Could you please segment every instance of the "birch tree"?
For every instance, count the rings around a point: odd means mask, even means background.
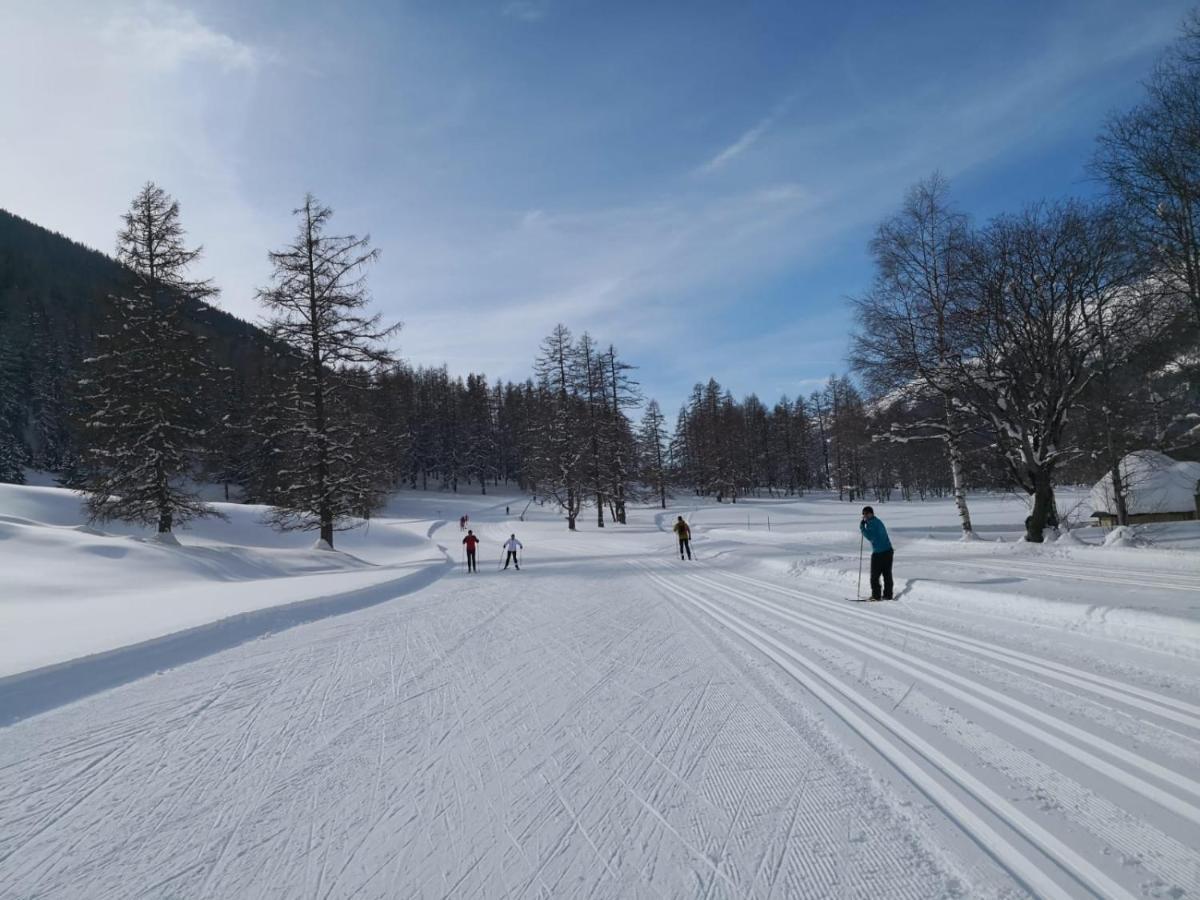
[[[954,498],[965,540],[974,536],[966,493],[963,459],[963,440],[971,428],[954,404],[954,382],[948,378],[947,363],[957,352],[952,342],[952,318],[960,300],[967,273],[969,230],[966,218],[950,207],[948,183],[937,173],[911,188],[900,211],[879,225],[869,247],[877,268],[871,290],[855,302],[858,326],[853,341],[851,363],[864,376],[877,395],[906,400],[912,407],[927,406],[932,399],[937,414],[924,416],[912,422],[896,423],[887,436],[896,441],[940,439],[947,447]]]

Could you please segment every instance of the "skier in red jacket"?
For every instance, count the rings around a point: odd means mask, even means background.
[[[468,572],[477,572],[476,563],[476,550],[479,540],[474,534],[472,530],[468,530],[467,536],[461,541],[466,548],[466,553]]]

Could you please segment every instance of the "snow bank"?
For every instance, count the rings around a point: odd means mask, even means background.
[[[1127,496],[1127,509],[1130,514],[1147,514],[1195,511],[1195,497],[1200,488],[1200,462],[1177,461],[1153,449],[1132,452],[1122,459],[1119,465]],[[1092,489],[1090,500],[1093,511],[1116,514],[1116,503],[1111,473],[1107,473]]]
[[[88,526],[79,495],[63,488],[0,484],[0,678],[148,641],[259,610],[349,594],[397,580],[421,568],[444,563],[447,556],[427,535],[427,520],[396,517],[371,521],[370,527],[339,534],[336,551],[313,549],[311,533],[278,533],[263,523],[264,507],[215,504],[227,518],[200,520],[165,542],[151,531],[120,523],[98,527]]]

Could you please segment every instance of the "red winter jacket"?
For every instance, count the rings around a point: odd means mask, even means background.
[[[469,534],[463,539],[462,543],[466,545],[468,552],[474,552],[477,544],[479,543],[479,539],[474,534]]]

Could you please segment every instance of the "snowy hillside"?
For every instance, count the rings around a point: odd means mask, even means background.
[[[1017,543],[1026,506],[1012,497],[973,497],[971,508],[983,541],[958,542],[950,502],[878,505],[896,548],[897,603],[858,603],[857,506],[826,497],[634,509],[629,526],[568,532],[552,511],[513,497],[403,493],[365,530],[340,535],[338,554],[311,550],[312,535],[279,535],[259,524],[260,509],[227,505],[228,521],[201,521],[172,548],[126,533],[82,529],[77,498],[57,488],[0,486],[0,710],[0,897],[519,897],[1012,897],[1188,897],[1200,887],[1200,522],[1146,527],[1152,547],[1108,548],[1096,528],[1041,546]],[[478,575],[463,572],[458,517],[466,513],[482,540]],[[680,563],[669,527],[677,514],[689,517],[696,560]],[[513,531],[525,546],[521,572],[500,570],[501,543]]]

